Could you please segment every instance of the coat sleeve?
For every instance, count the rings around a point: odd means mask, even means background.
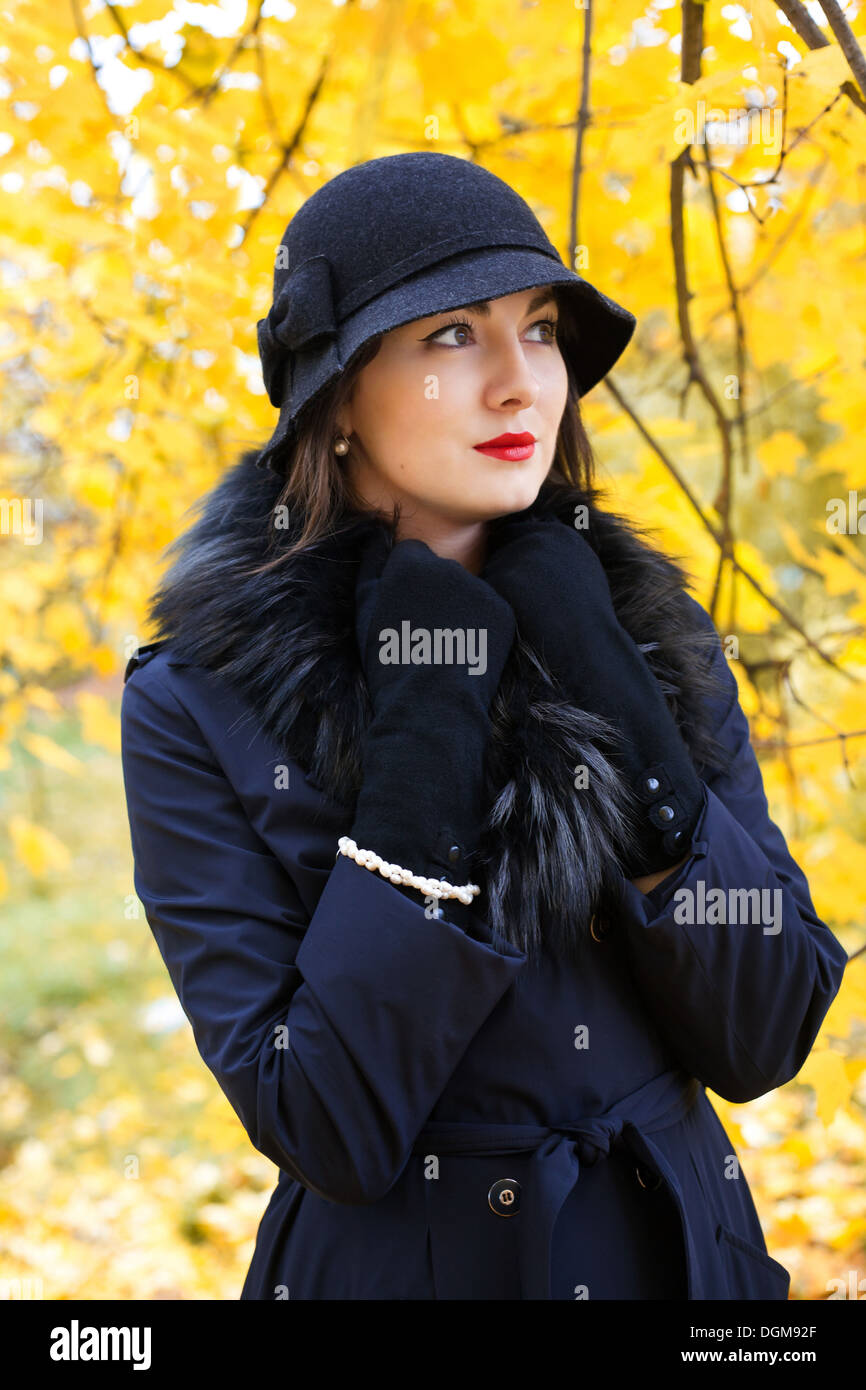
[[[134,863],[134,885],[202,1057],[242,1122],[254,1146],[306,1187],[332,1202],[372,1204],[393,1185],[408,1159],[412,1145],[471,1040],[526,963],[526,955],[509,947],[495,948],[480,916],[473,934],[442,918],[431,918],[392,883],[341,855],[335,860],[312,916],[305,909],[280,857],[257,836],[215,753],[170,684],[147,665],[132,671],[120,704],[122,765]]]
[[[782,832],[769,816],[767,800],[736,681],[718,639],[712,657],[726,696],[712,703],[720,715],[715,733],[733,753],[729,768],[704,778],[704,804],[684,866],[646,895],[627,882],[628,909],[618,939],[631,967],[638,988],[662,1035],[688,1071],[721,1097],[735,1103],[745,1103],[791,1080],[805,1063],[825,1015],[842,983],[848,953],[815,912],[806,878],[790,854]],[[710,616],[702,608],[703,621],[715,632]]]

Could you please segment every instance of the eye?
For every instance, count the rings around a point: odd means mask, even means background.
[[[555,341],[556,337],[558,320],[555,319],[537,320],[532,326],[532,328],[541,327],[546,328],[550,330],[550,336],[542,341],[551,342]]]
[[[472,330],[472,324],[466,320],[455,317],[448,320],[447,324],[426,337],[423,341],[436,342],[447,347],[462,346],[462,343],[450,344],[441,342],[441,336],[447,332],[463,330],[471,334]],[[548,344],[555,343],[558,319],[544,319],[535,321],[529,329],[544,328],[550,331],[548,336],[539,340]]]
[[[451,318],[446,325],[428,336],[424,341],[441,343],[441,336],[447,332],[459,330],[463,330],[467,333],[471,333],[471,324],[458,318]],[[440,344],[446,346],[463,346],[460,343],[456,344]]]

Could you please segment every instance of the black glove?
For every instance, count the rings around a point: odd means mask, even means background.
[[[363,779],[350,836],[360,846],[417,874],[461,885],[471,882],[484,811],[484,758],[491,727],[489,710],[515,635],[515,618],[507,602],[455,560],[439,558],[423,541],[405,540],[392,545],[383,528],[365,544],[356,584],[356,634],[372,705],[372,717],[363,738]],[[427,629],[432,645],[423,664],[381,661],[384,629],[393,629],[402,643],[404,622],[410,630]],[[459,900],[443,899],[443,916],[462,925],[468,919]],[[435,629],[446,629],[467,641],[464,650],[446,640],[436,661]],[[417,889],[400,886],[419,905],[423,900]],[[448,665],[448,653],[461,660]],[[476,635],[475,646],[469,645],[470,631]]]
[[[489,523],[487,561],[480,575],[513,607],[519,629],[581,708],[610,720],[623,735],[623,744],[607,753],[612,763],[624,774],[634,793],[639,850],[621,865],[629,879],[667,868],[681,860],[704,805],[704,790],[665,697],[643,654],[617,619],[605,570],[592,546],[582,533],[554,516],[541,517],[528,510]]]

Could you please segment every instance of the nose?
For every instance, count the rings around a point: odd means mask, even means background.
[[[540,388],[539,382],[532,368],[526,351],[517,334],[504,334],[501,344],[488,347],[487,365],[488,375],[485,391],[485,405],[495,410],[507,406],[517,410],[526,408],[534,404],[538,397]]]

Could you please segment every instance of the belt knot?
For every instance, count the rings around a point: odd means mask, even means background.
[[[563,1127],[563,1131],[572,1139],[575,1152],[582,1166],[592,1166],[601,1158],[606,1158],[621,1139],[624,1120],[600,1117],[587,1123],[572,1127]]]

